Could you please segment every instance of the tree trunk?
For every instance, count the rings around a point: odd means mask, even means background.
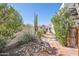
[[[67,46],[70,47],[70,32],[68,32],[68,40],[67,38],[68,42]]]

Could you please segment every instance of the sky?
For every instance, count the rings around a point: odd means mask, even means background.
[[[38,14],[38,24],[40,25],[44,25],[42,24],[47,25],[50,23],[52,17],[56,14],[59,9],[61,5],[61,3],[16,3],[18,4],[14,3],[12,4],[8,4],[14,7],[21,15],[23,19],[24,24],[33,24],[34,22],[34,13],[37,14]]]

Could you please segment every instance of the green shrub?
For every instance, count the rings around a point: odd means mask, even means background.
[[[14,32],[15,33],[21,30],[22,28],[22,24],[23,24],[21,15],[17,12],[19,11],[17,11],[12,7],[7,4],[0,4],[0,48],[1,48],[5,45],[4,42],[6,42],[6,41],[14,36]]]
[[[5,47],[6,43],[5,39],[9,39],[8,38],[1,35],[0,36],[0,50]]]
[[[28,44],[30,42],[37,41],[39,38],[37,33],[35,33],[34,28],[31,24],[28,24],[24,25],[25,32],[23,34],[20,38],[17,38],[22,40],[20,41],[19,42],[20,46],[22,44]]]
[[[38,30],[37,34],[40,39],[42,35],[42,34],[46,34],[47,30],[46,31],[45,25],[42,25],[40,29]]]
[[[19,41],[20,46],[22,44],[28,44],[30,42],[37,41],[38,40],[38,36],[32,33],[24,33],[22,37],[20,38],[23,40]]]
[[[74,21],[73,18],[70,17],[70,13],[64,8],[62,9],[61,9],[59,13],[54,16],[51,21],[53,23],[56,37],[57,37],[57,39],[63,46],[67,46],[67,42],[68,32],[71,26],[72,27],[74,25]]]
[[[37,34],[39,38],[40,39],[41,39],[42,33],[41,31],[38,31]]]
[[[45,25],[42,25],[41,32],[43,34],[47,33],[46,32],[46,30]]]

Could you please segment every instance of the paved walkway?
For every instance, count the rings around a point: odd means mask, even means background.
[[[62,45],[57,41],[56,40],[55,35],[52,34],[48,32],[45,34],[43,34],[42,40],[49,43],[52,48],[55,47],[57,50],[57,55],[64,56],[78,56],[78,49],[74,48],[62,47]]]

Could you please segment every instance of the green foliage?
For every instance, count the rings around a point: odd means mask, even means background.
[[[62,9],[61,9],[59,13],[54,16],[51,21],[53,23],[56,35],[56,36],[58,40],[63,46],[67,46],[67,36],[68,38],[67,34],[68,36],[68,32],[70,28],[70,26],[71,28],[73,24],[74,26],[74,20],[73,20],[71,16],[70,18],[70,13],[64,8]]]
[[[20,14],[13,8],[14,7],[8,6],[8,4],[0,4],[0,42],[2,42],[2,43],[0,43],[1,46],[0,46],[1,49],[2,45],[6,45],[4,44],[4,40],[6,42],[6,40],[10,39],[11,37],[13,37],[13,34],[19,31],[22,30],[22,24],[24,23],[22,22],[22,18]],[[4,37],[2,38],[2,37]],[[3,38],[5,38],[3,39]]]
[[[8,38],[1,35],[0,36],[0,50],[5,47],[6,41],[4,40]]]
[[[26,44],[28,44],[30,42],[34,42],[35,40],[35,42],[39,40],[39,35],[37,33],[39,32],[35,33],[34,28],[31,24],[27,24],[25,25],[24,26],[25,32],[23,34],[19,39],[21,39],[21,41],[19,41],[19,45]]]
[[[28,44],[29,42],[33,42],[37,40],[38,39],[36,35],[34,34],[28,33],[24,33],[22,37],[21,36],[22,40],[20,41],[19,42],[20,46],[22,44]]]
[[[40,39],[43,33],[44,35],[46,32],[46,30],[45,25],[42,25],[42,27],[39,31],[38,26],[38,15],[35,14],[34,17],[34,28],[35,34],[37,34]]]
[[[41,39],[42,33],[41,31],[38,31],[37,34],[39,38],[40,39]]]
[[[47,33],[46,32],[46,30],[45,25],[42,25],[41,32],[43,34]]]
[[[38,31],[37,34],[40,39],[42,35],[42,34],[46,34],[46,30],[47,32],[45,25],[42,25]]]

